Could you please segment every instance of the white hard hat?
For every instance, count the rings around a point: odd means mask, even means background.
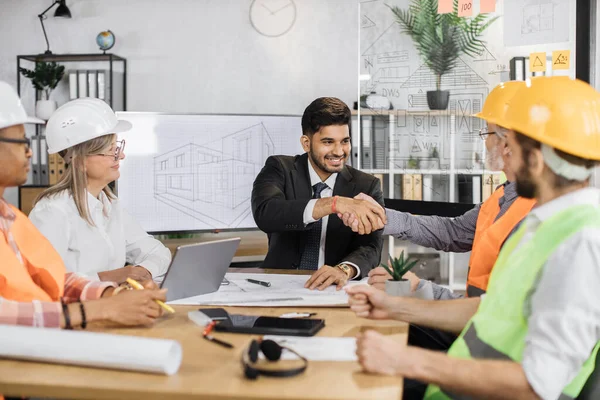
[[[48,121],[45,134],[49,153],[54,154],[84,142],[104,135],[124,132],[130,130],[132,126],[130,122],[123,120],[118,120],[114,112],[107,103],[102,100],[95,98],[81,98],[69,102],[60,107],[53,113]]]
[[[27,123],[37,123],[41,124],[46,123],[42,120],[37,118],[27,116],[26,112],[19,97],[13,87],[4,81],[0,81],[0,129],[6,128],[11,126],[24,124]]]

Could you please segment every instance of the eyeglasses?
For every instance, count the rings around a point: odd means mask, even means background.
[[[477,132],[481,139],[485,141],[487,136],[489,135],[496,134],[496,132],[487,132],[486,128],[482,129],[481,129]]]
[[[125,146],[125,140],[119,140],[121,141],[116,141],[116,147],[113,154],[105,154],[101,153],[99,154],[95,154],[93,155],[104,156],[113,157],[115,161],[119,160],[124,150]]]
[[[4,138],[0,138],[0,142],[14,143],[21,144],[25,144],[25,150],[28,151],[31,147],[31,141],[29,138],[17,139]]]

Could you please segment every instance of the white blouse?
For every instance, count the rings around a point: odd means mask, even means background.
[[[62,258],[68,270],[93,280],[99,280],[98,273],[104,271],[118,269],[128,264],[144,266],[152,275],[154,280],[159,282],[163,279],[171,260],[171,253],[163,244],[144,231],[128,212],[120,206],[118,198],[110,202],[102,191],[98,199],[88,193],[88,204],[91,218],[96,226],[90,226],[79,214],[72,196],[65,191],[49,198],[45,198],[36,204],[29,217],[32,222],[51,243]]]

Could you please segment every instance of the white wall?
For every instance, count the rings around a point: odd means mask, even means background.
[[[116,36],[116,45],[111,51],[128,59],[128,110],[188,113],[245,113],[300,114],[313,99],[322,96],[337,96],[351,106],[357,94],[358,11],[357,0],[295,0],[297,12],[296,22],[289,32],[278,38],[265,37],[254,31],[249,18],[251,0],[67,0],[73,19],[54,19],[52,10],[45,24],[53,53],[99,53],[95,41],[96,34],[109,28]],[[41,54],[45,49],[45,43],[37,15],[51,4],[53,0],[0,0],[0,35],[3,39],[0,49],[0,79],[16,86],[16,54]],[[22,96],[30,112],[34,110],[33,92],[28,82],[22,78]],[[16,190],[6,192],[7,201],[17,204]],[[60,89],[56,98],[62,98]]]

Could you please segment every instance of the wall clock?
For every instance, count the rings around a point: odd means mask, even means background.
[[[276,37],[281,36],[288,32],[294,25],[296,18],[296,6],[293,0],[253,0],[250,9],[250,21],[254,29],[262,35],[269,37]]]

